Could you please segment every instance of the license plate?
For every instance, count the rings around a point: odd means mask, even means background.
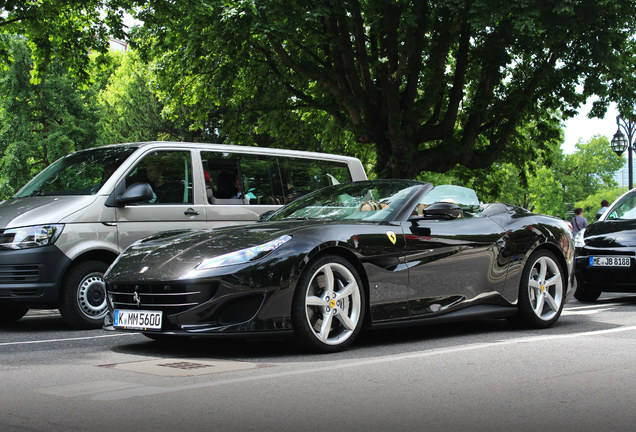
[[[115,310],[114,315],[113,324],[114,328],[144,330],[160,330],[162,323],[162,311],[134,310]]]
[[[631,267],[631,261],[630,257],[622,256],[590,256],[589,259],[589,266],[602,267]]]

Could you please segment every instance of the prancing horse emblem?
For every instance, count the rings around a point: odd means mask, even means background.
[[[396,234],[392,231],[387,231],[386,234],[391,242],[395,245],[396,243]]]
[[[140,306],[140,298],[139,294],[135,291],[133,297],[133,301],[135,301],[137,306]]]

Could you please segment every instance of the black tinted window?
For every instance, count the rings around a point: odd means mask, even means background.
[[[136,183],[149,183],[153,189],[154,197],[149,204],[193,204],[192,167],[190,159],[190,152],[184,151],[155,151],[144,157],[126,177],[126,187]]]
[[[346,163],[302,158],[233,153],[207,152],[202,152],[201,157],[208,190],[208,196],[223,199],[245,197],[245,202],[252,204],[268,204],[281,205],[289,202],[312,191],[331,185],[351,182],[351,176]]]

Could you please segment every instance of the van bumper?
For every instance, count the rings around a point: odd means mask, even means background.
[[[70,259],[55,245],[43,247],[19,250],[0,250],[0,301],[7,300],[22,303],[27,303],[31,307],[39,307],[57,306],[59,297],[59,289],[63,273],[70,263]]]

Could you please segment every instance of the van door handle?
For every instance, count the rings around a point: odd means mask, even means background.
[[[184,213],[184,215],[191,216],[195,216],[200,214],[200,212],[195,210],[191,208],[188,208]]]

